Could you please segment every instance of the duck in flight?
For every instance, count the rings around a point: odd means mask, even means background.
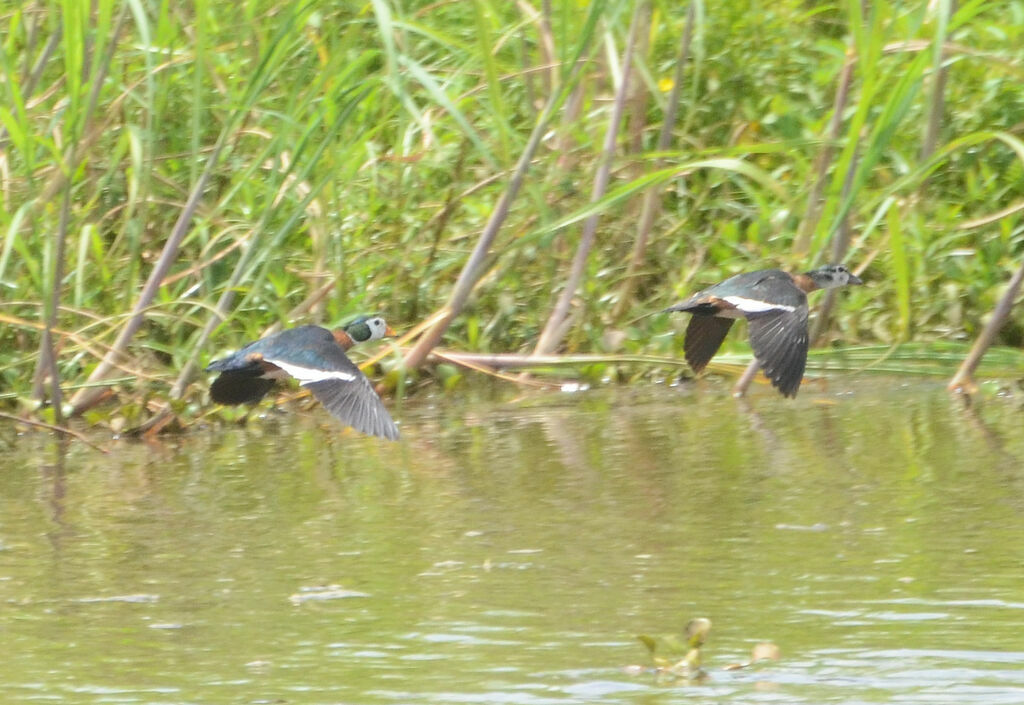
[[[814,290],[864,284],[843,265],[828,265],[802,274],[791,274],[774,268],[739,274],[712,286],[665,310],[669,312],[680,311],[693,315],[686,329],[684,345],[685,358],[696,374],[701,372],[717,351],[736,318],[748,319],[750,340],[755,355],[771,383],[786,397],[795,397],[802,381],[808,351],[808,311],[807,294]]]
[[[212,401],[223,405],[250,404],[258,402],[274,385],[276,380],[291,377],[310,390],[331,414],[345,424],[363,433],[391,440],[397,440],[400,432],[368,379],[346,355],[346,350],[359,343],[396,335],[382,317],[359,317],[343,328],[333,331],[314,325],[306,325],[284,330],[249,344],[229,356],[211,363],[205,370],[220,373],[210,387]]]

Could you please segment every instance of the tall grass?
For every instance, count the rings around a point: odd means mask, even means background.
[[[379,311],[406,328],[433,316],[406,363],[418,367],[435,343],[476,351],[530,351],[551,319],[546,347],[582,353],[677,354],[668,318],[641,318],[693,288],[742,270],[772,265],[801,269],[832,258],[863,267],[870,286],[845,293],[833,316],[821,315],[821,335],[862,342],[961,340],[976,337],[1024,254],[1024,97],[1024,2],[1016,1],[809,4],[798,1],[687,6],[658,0],[522,3],[457,2],[420,4],[381,0],[362,5],[254,0],[239,3],[51,0],[0,10],[0,291],[0,378],[5,399],[57,401],[44,412],[57,418],[64,393],[73,393],[73,412],[86,411],[113,389],[127,400],[201,398],[195,367],[294,315],[331,324],[360,311]],[[996,338],[1005,345],[1024,344],[1024,319],[1018,307]],[[591,248],[578,248],[582,224],[596,217]],[[608,189],[593,189],[602,163],[607,165]],[[630,20],[643,31],[626,53]]]

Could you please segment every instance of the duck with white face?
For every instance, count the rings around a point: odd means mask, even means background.
[[[394,441],[399,437],[398,429],[369,380],[344,352],[356,344],[396,335],[381,316],[365,316],[354,320],[344,327],[333,331],[312,324],[284,330],[249,344],[229,356],[211,363],[205,370],[220,373],[211,385],[211,398],[218,403],[228,405],[259,402],[270,390],[277,380],[290,377],[298,380],[301,386],[308,388],[332,415],[358,431]]]
[[[786,397],[795,397],[801,383],[806,364],[808,345],[808,312],[807,293],[816,290],[863,284],[862,280],[840,264],[832,264],[801,274],[791,274],[775,268],[739,274],[699,292],[664,311],[690,313],[692,317],[688,325],[684,345],[685,357],[695,373],[701,372],[717,351],[736,318],[746,318],[749,323],[749,333],[754,353],[772,384]]]

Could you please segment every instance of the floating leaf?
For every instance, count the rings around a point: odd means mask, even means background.
[[[655,654],[657,649],[657,640],[654,638],[647,635],[637,635],[637,639],[644,645],[652,656],[652,658]]]

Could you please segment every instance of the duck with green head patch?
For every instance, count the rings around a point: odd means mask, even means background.
[[[332,331],[316,325],[306,325],[284,330],[249,344],[228,357],[212,362],[205,370],[220,373],[211,385],[211,398],[217,403],[231,405],[257,402],[267,394],[278,379],[295,378],[315,396],[333,416],[360,432],[392,440],[399,438],[398,429],[369,380],[344,352],[356,344],[396,335],[380,316],[367,316],[355,319],[343,328]]]

